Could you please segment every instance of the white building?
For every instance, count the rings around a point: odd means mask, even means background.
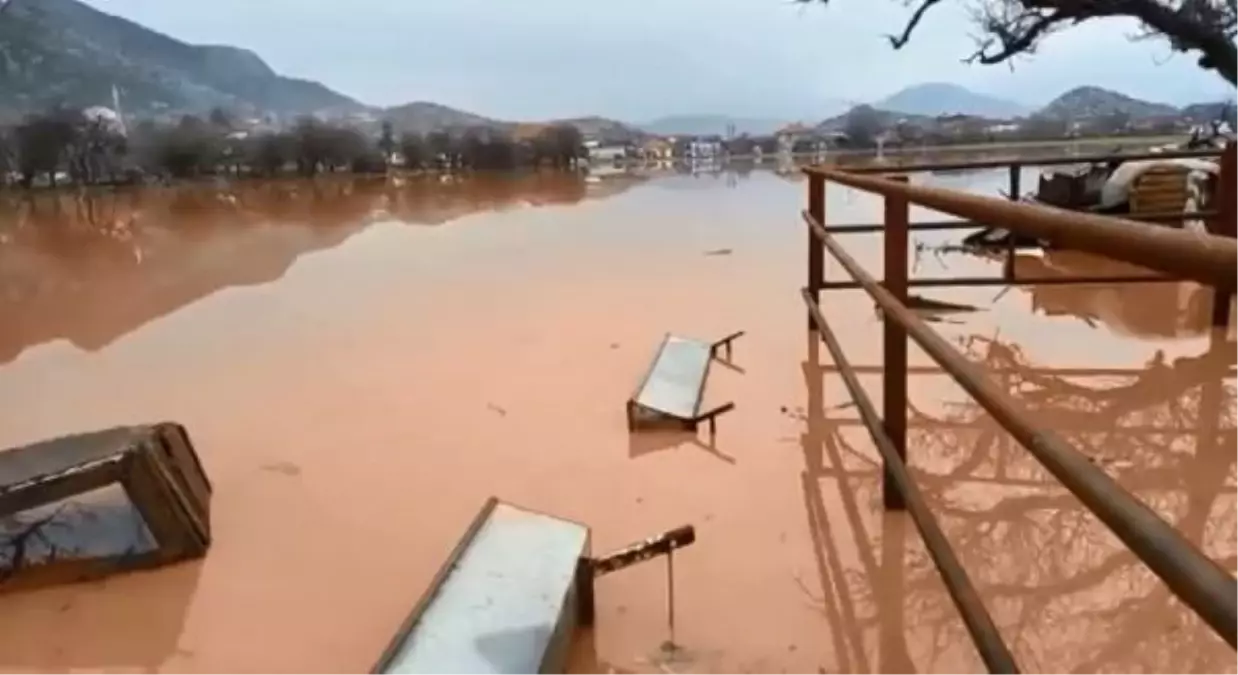
[[[594,139],[585,141],[584,143],[590,162],[605,163],[614,163],[619,160],[624,159],[628,154],[628,148],[627,144],[615,143],[605,143],[599,140]]]
[[[96,123],[110,132],[125,136],[125,128],[123,121],[118,113],[110,108],[103,106],[94,106],[82,110],[82,116],[90,123]]]
[[[722,143],[721,139],[709,138],[694,138],[687,143],[686,150],[686,156],[689,158],[696,158],[700,159],[713,158],[722,155]]]

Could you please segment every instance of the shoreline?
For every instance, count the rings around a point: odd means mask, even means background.
[[[1043,154],[1055,152],[1066,155],[1085,149],[1097,150],[1096,146],[1113,147],[1115,153],[1145,151],[1151,147],[1183,140],[1181,136],[1173,135],[1098,137],[1073,139],[1016,141],[988,143],[887,148],[879,154],[875,148],[851,149],[835,149],[820,153],[786,153],[731,155],[693,159],[688,157],[648,158],[626,158],[594,164],[584,162],[572,169],[537,167],[518,167],[502,170],[469,169],[455,172],[428,169],[408,170],[394,166],[383,172],[331,171],[308,176],[295,173],[282,173],[274,176],[250,174],[207,174],[199,177],[145,182],[122,182],[83,184],[65,183],[25,188],[17,184],[0,186],[0,196],[55,193],[68,194],[79,192],[138,188],[146,190],[208,185],[213,182],[225,184],[262,182],[413,179],[420,180],[447,177],[514,175],[549,172],[587,176],[594,171],[620,170],[645,167],[684,166],[715,166],[720,169],[735,164],[774,165],[788,161],[805,164],[835,159],[857,160],[935,154],[976,154],[1025,151]]]

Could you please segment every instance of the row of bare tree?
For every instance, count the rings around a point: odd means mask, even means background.
[[[380,138],[372,138],[356,128],[323,122],[310,117],[301,118],[288,130],[252,132],[239,131],[227,114],[216,110],[206,119],[188,114],[172,125],[143,121],[127,131],[114,119],[69,109],[57,109],[26,117],[21,123],[0,131],[0,182],[28,187],[38,183],[113,184],[163,178],[189,178],[218,175],[271,177],[286,174],[311,175],[346,171],[360,173],[382,172],[395,162],[409,169],[462,170],[500,170],[547,165],[570,168],[584,152],[580,130],[570,125],[549,126],[531,139],[518,141],[499,131],[484,128],[396,136],[390,124],[384,124]]]

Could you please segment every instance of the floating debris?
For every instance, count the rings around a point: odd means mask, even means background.
[[[58,438],[0,451],[0,591],[101,578],[120,571],[154,567],[204,555],[210,544],[210,485],[184,428],[172,422],[152,425],[121,427]]]
[[[425,593],[370,672],[481,672],[504,673],[565,672],[569,644],[577,628],[595,624],[594,579],[662,555],[667,561],[667,610],[673,645],[674,609],[673,554],[696,541],[693,526],[682,526],[597,558],[590,554],[590,529],[585,525],[503,503],[492,496],[476,516]]]
[[[717,357],[718,350],[724,348],[728,361],[731,357],[733,341],[745,333],[740,331],[713,342],[682,337],[667,333],[656,350],[653,362],[634,394],[626,403],[627,426],[630,432],[645,428],[673,428],[695,432],[700,422],[708,422],[712,439],[716,429],[716,417],[735,408],[734,403],[727,403],[706,411],[701,410],[705,383],[711,364]]]
[[[953,303],[953,302],[938,300],[918,295],[909,295],[907,303],[907,308],[915,310],[920,310],[944,312],[962,312],[981,311],[980,307],[974,305]]]

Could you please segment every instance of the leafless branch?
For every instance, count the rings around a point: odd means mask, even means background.
[[[914,31],[921,21],[926,13],[934,6],[940,3],[942,0],[921,0],[921,3],[913,13],[908,22],[899,36],[889,35],[886,36],[891,45],[894,49],[900,49],[908,43]]]
[[[976,39],[977,49],[963,61],[985,65],[1008,63],[1016,56],[1033,52],[1043,39],[1057,30],[1095,19],[1126,18],[1138,20],[1144,29],[1143,37],[1158,36],[1166,39],[1174,51],[1198,54],[1199,66],[1215,71],[1232,85],[1238,80],[1238,51],[1235,47],[1235,33],[1238,26],[1238,2],[1234,0],[978,0],[972,16],[982,32]],[[929,10],[941,4],[943,0],[907,0],[915,7],[900,35],[885,35],[893,48],[900,49],[907,44]],[[796,0],[801,3],[829,4],[830,0]]]

